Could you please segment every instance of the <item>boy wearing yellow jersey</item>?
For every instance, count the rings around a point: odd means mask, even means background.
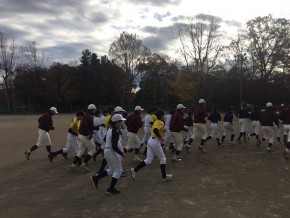
[[[66,146],[62,149],[58,151],[54,152],[51,152],[49,156],[49,159],[52,163],[52,161],[58,154],[62,154],[65,159],[67,159],[67,154],[71,149],[73,146],[77,154],[79,150],[79,143],[77,139],[78,134],[79,130],[80,122],[84,116],[84,112],[82,111],[78,111],[80,112],[77,112],[76,116],[72,121],[69,127],[67,137],[67,142]]]
[[[163,140],[162,136],[164,132],[165,132],[163,119],[164,113],[162,110],[158,110],[155,114],[157,119],[155,121],[152,127],[151,132],[151,136],[148,142],[147,147],[147,156],[145,160],[138,164],[135,168],[131,168],[131,176],[134,181],[136,180],[136,175],[139,170],[147,165],[151,164],[155,155],[157,156],[160,161],[160,166],[162,177],[162,182],[167,182],[171,180],[172,178],[172,174],[167,175],[166,172],[166,158],[164,154],[163,150],[161,146],[161,143]]]

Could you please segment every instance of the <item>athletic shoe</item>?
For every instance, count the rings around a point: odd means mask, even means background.
[[[172,161],[175,162],[181,162],[183,160],[180,158],[172,158]]]
[[[282,153],[285,159],[288,160],[289,159],[288,154],[289,153],[284,150]]]
[[[187,145],[184,147],[187,153],[191,153],[191,150],[189,146]]]
[[[90,172],[90,170],[87,165],[82,165],[78,168],[83,172],[86,173]]]
[[[136,176],[137,172],[135,172],[134,168],[131,168],[130,170],[131,174],[131,178],[133,179],[134,182],[136,180]]]
[[[218,145],[218,148],[221,148],[226,144],[222,143]]]
[[[55,158],[56,155],[52,154],[54,153],[49,153],[48,156],[49,161],[52,163],[54,158]]]
[[[274,151],[270,148],[272,147],[267,147],[267,150],[266,150],[269,154],[269,152],[273,152]]]
[[[71,166],[70,169],[71,172],[75,173],[80,172],[80,168],[77,166]]]
[[[233,145],[237,144],[233,141],[230,141],[230,144],[235,144]]]
[[[117,194],[122,193],[120,191],[114,188],[115,189],[109,189],[111,188],[107,189],[106,194],[110,194],[108,195],[113,194]]]
[[[96,189],[98,189],[98,182],[99,180],[97,176],[91,176],[91,178],[90,176],[91,180],[93,183]]]
[[[67,159],[67,153],[62,153],[62,155],[67,161],[68,157]]]
[[[167,177],[162,179],[162,183],[166,183],[172,180],[173,175],[172,174],[168,174],[165,176]]]
[[[201,145],[197,148],[200,150],[204,152],[205,154],[206,151],[204,147],[204,146]]]
[[[241,140],[238,138],[235,140],[240,144],[241,144]]]
[[[30,160],[30,155],[31,153],[27,151],[26,150],[24,154],[27,160]]]
[[[127,173],[124,171],[121,172],[121,177],[123,177],[127,176]]]
[[[142,162],[144,160],[142,159],[138,156],[135,156],[134,159],[134,161],[137,161]]]

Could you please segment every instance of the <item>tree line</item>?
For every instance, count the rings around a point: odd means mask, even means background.
[[[172,60],[168,55],[155,53],[145,46],[138,35],[126,32],[122,32],[118,38],[111,44],[107,56],[99,56],[88,49],[83,50],[78,64],[53,63],[50,67],[45,66],[45,55],[39,52],[35,42],[29,42],[25,45],[18,47],[13,39],[7,39],[4,33],[0,33],[0,68],[2,75],[0,95],[0,104],[8,104],[11,113],[15,111],[15,102],[20,103],[28,108],[34,106],[60,105],[64,107],[70,105],[85,105],[92,103],[99,105],[175,105],[180,102],[190,105],[194,105],[200,97],[206,99],[208,103],[225,108],[229,106],[238,106],[243,102],[259,105],[264,105],[266,101],[271,101],[275,104],[289,103],[290,95],[290,20],[283,18],[276,19],[270,15],[263,17],[257,17],[247,22],[245,28],[241,29],[237,37],[226,42],[226,35],[221,26],[222,21],[219,17],[203,14],[199,14],[180,24],[176,38],[176,48],[181,60]]]

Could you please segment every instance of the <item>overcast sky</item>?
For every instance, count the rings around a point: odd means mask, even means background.
[[[57,61],[66,63],[72,60],[79,60],[82,51],[86,48],[100,56],[107,55],[111,43],[118,38],[121,32],[125,31],[131,33],[135,33],[143,40],[143,44],[147,46],[152,52],[173,54],[174,48],[174,41],[177,35],[177,24],[182,21],[185,17],[197,15],[199,13],[205,13],[221,17],[224,22],[223,26],[228,34],[232,35],[248,21],[258,16],[264,16],[271,14],[276,18],[286,18],[290,19],[290,0],[202,0],[198,1],[194,0],[77,0],[0,0],[0,31],[5,33],[8,38],[13,37],[18,45],[24,44],[27,41],[35,41],[38,48],[44,51],[50,62]]]

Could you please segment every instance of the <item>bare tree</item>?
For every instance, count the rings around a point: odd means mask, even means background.
[[[21,53],[20,53],[18,48],[13,39],[9,41],[6,38],[4,33],[0,32],[0,70],[1,68],[3,72],[2,76],[4,85],[5,93],[6,91],[7,100],[9,103],[10,112],[14,112],[13,89],[13,87],[14,73],[15,69],[19,63],[21,57]]]
[[[33,69],[39,68],[43,68],[45,65],[47,61],[47,59],[44,54],[44,52],[39,52],[36,46],[36,42],[34,41],[28,41],[25,46],[24,45],[21,49],[23,53],[24,60],[24,64],[30,68],[35,68]]]
[[[220,42],[222,35],[220,29],[221,18],[215,16],[204,14],[197,14],[194,18],[189,20],[188,23],[181,24],[179,28],[178,39],[181,45],[179,49],[184,60],[186,64],[188,71],[192,73],[196,81],[196,92],[197,97],[201,97],[204,93],[206,75],[216,64],[219,56],[224,46]]]
[[[147,47],[142,44],[142,40],[135,34],[130,34],[126,32],[123,32],[118,39],[114,41],[111,45],[109,50],[109,54],[112,58],[113,63],[114,63],[121,67],[125,72],[129,79],[127,84],[123,91],[126,98],[124,99],[129,99],[130,94],[131,95],[134,84],[139,77],[139,73],[136,69],[137,65],[145,61],[146,58],[151,52]]]

